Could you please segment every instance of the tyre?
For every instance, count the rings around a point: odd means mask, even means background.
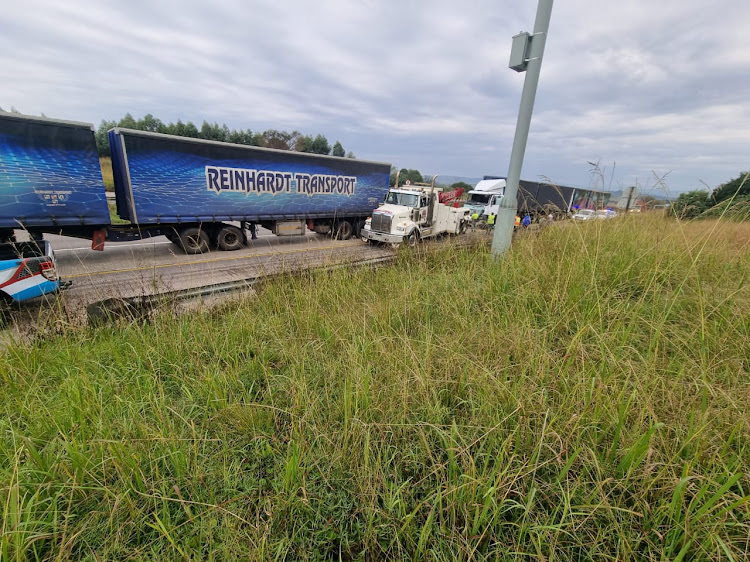
[[[353,235],[354,229],[351,222],[347,220],[343,220],[335,224],[334,230],[334,239],[341,240],[348,240]]]
[[[221,228],[217,233],[216,242],[218,249],[225,251],[233,251],[238,250],[244,246],[244,237],[242,231],[236,227],[227,225]]]
[[[418,239],[418,234],[416,230],[416,229],[411,231],[411,232],[407,237],[406,242],[408,246],[412,248],[416,246]]]
[[[363,227],[365,223],[364,220],[356,220],[352,222],[353,226],[353,232],[352,236],[356,238],[359,237]]]
[[[188,227],[183,229],[179,233],[179,243],[183,250],[188,254],[198,254],[207,253],[209,250],[209,238],[207,233],[199,227]]]

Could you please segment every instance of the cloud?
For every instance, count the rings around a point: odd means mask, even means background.
[[[481,176],[485,173],[506,173],[524,77],[507,69],[511,35],[533,28],[535,3],[480,0],[460,4],[440,0],[426,4],[412,0],[290,2],[219,0],[209,3],[192,0],[109,2],[29,0],[6,5],[0,27],[0,106],[69,119],[93,121],[150,113],[166,121],[215,121],[236,128],[297,130],[338,140],[362,158],[381,159],[445,175]],[[617,162],[615,182],[628,183],[666,169],[676,190],[691,189],[702,180],[714,186],[747,168],[749,116],[746,99],[750,78],[750,53],[744,47],[744,23],[750,18],[750,4],[736,0],[721,0],[711,5],[695,0],[631,1],[618,3],[558,2],[554,7],[523,172],[524,177],[546,176],[571,185],[585,185],[590,181],[588,161]]]

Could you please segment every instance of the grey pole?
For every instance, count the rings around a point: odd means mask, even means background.
[[[516,129],[506,183],[505,193],[499,208],[492,245],[492,253],[496,258],[510,247],[517,208],[517,193],[533,109],[552,8],[553,0],[539,0],[533,34],[529,39],[523,58],[526,64],[510,67],[516,70],[526,70]],[[511,52],[511,63],[515,54]],[[516,46],[516,38],[514,38],[514,49]]]

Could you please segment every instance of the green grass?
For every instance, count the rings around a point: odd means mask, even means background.
[[[114,191],[114,183],[112,167],[111,158],[109,157],[100,157],[99,160],[104,184],[107,191]]]
[[[125,220],[119,217],[116,206],[116,202],[112,200],[108,200],[107,202],[110,216],[110,220],[112,224],[117,225],[127,224],[131,224],[130,221]]]
[[[264,284],[255,298],[232,303],[220,310],[97,329],[73,329],[48,341],[10,347],[0,361],[0,559],[209,559],[476,560],[521,559],[579,560],[746,559],[750,556],[750,312],[750,227],[746,224],[682,224],[645,215],[583,224],[552,225],[538,233],[521,233],[507,257],[494,262],[486,250],[447,249],[429,257],[402,252],[395,267],[306,274]]]

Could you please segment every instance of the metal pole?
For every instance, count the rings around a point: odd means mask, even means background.
[[[510,247],[517,208],[517,193],[533,109],[552,8],[553,0],[539,0],[531,43],[529,48],[528,61],[509,167],[505,191],[498,212],[492,246],[492,254],[497,257]]]

